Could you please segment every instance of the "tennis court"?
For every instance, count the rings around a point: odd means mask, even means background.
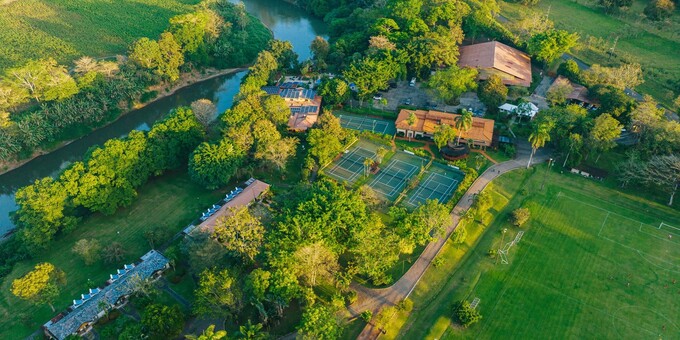
[[[450,200],[464,175],[455,169],[446,167],[446,166],[433,163],[429,169],[425,173],[425,175],[417,187],[411,192],[404,202],[409,208],[415,208],[429,200],[436,199],[441,203],[445,203]]]
[[[412,156],[405,153],[396,153],[384,169],[381,169],[368,185],[387,199],[392,200],[396,199],[410,179],[418,173],[425,160],[416,156]]]
[[[375,159],[378,146],[369,142],[362,140],[360,140],[344,154],[330,165],[324,173],[337,180],[346,182],[351,185],[364,174],[364,162],[366,158]]]
[[[394,122],[392,121],[367,117],[363,116],[343,114],[338,114],[337,116],[340,120],[342,127],[362,131],[366,130],[378,133],[392,135],[396,134],[396,128]]]

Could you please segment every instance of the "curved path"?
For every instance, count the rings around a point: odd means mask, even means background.
[[[390,287],[379,289],[372,289],[353,283],[351,287],[358,292],[357,301],[348,308],[352,316],[358,316],[362,311],[371,310],[375,316],[384,306],[394,306],[409,296],[433,260],[440,251],[459,223],[461,213],[469,209],[473,202],[473,197],[480,192],[495,178],[507,172],[527,166],[531,150],[527,142],[517,144],[518,155],[515,159],[493,165],[478,177],[451,212],[453,222],[446,232],[446,236],[430,243],[411,267],[399,280]],[[376,339],[380,334],[380,330],[369,323],[357,339]],[[548,155],[544,152],[537,152],[531,165],[547,161]]]

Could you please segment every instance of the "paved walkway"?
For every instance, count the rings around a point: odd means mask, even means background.
[[[353,317],[366,310],[371,310],[375,316],[384,306],[394,306],[409,296],[433,260],[440,251],[459,223],[461,214],[469,209],[472,204],[474,195],[480,192],[495,178],[507,172],[527,166],[530,153],[530,148],[526,142],[520,142],[517,146],[518,155],[516,159],[493,165],[478,177],[454,208],[451,214],[453,221],[452,225],[447,229],[446,236],[428,244],[420,256],[408,271],[394,284],[388,288],[372,289],[353,283],[351,287],[358,292],[358,300],[348,308]],[[380,330],[368,323],[357,339],[376,339],[380,334]],[[532,165],[544,162],[548,157],[546,152],[542,150],[533,157]]]

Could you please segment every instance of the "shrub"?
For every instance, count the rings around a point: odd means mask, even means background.
[[[372,311],[368,310],[366,310],[360,314],[360,318],[367,323],[372,319],[373,315]]]
[[[468,301],[461,301],[456,304],[454,312],[454,316],[461,325],[466,328],[475,323],[479,321],[482,317],[480,313],[475,309],[473,309]]]
[[[530,213],[528,209],[526,208],[517,208],[519,209],[515,209],[512,213],[512,215],[511,219],[514,226],[520,227],[526,223],[529,219],[530,217]]]

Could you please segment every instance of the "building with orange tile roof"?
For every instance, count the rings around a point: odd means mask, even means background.
[[[525,53],[509,46],[496,41],[489,42],[465,46],[460,47],[459,67],[469,67],[478,69],[479,73],[478,78],[481,80],[486,80],[493,74],[498,74],[506,85],[529,87],[532,81],[531,60],[529,56]]]
[[[397,133],[409,138],[431,138],[439,125],[449,125],[455,129],[455,120],[461,115],[437,111],[415,110],[402,109],[399,114],[395,122]],[[473,139],[473,145],[483,147],[490,146],[493,138],[494,120],[482,118],[473,117],[471,129],[462,133],[461,142],[467,143],[468,139]],[[411,125],[408,121],[412,113],[416,116],[415,122]]]

